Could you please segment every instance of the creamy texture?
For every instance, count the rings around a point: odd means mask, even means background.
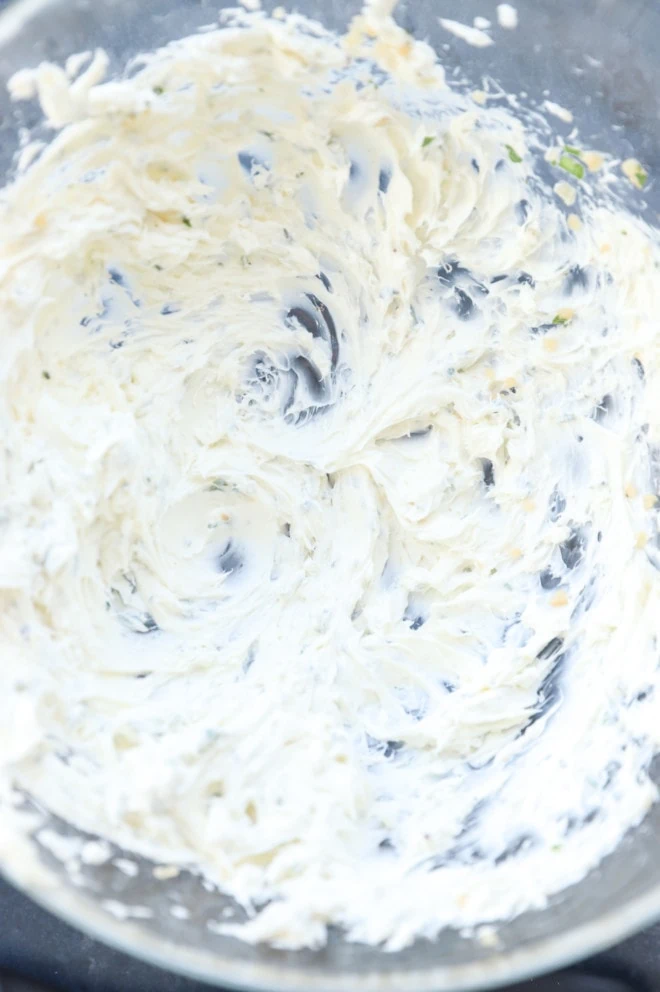
[[[488,47],[494,43],[492,38],[479,26],[470,26],[456,20],[445,18],[438,18],[439,22],[442,28],[469,44],[479,48]]]
[[[497,14],[498,22],[500,26],[509,30],[514,30],[518,25],[518,13],[516,8],[507,3],[502,3],[497,5]]]
[[[3,195],[0,274],[4,327],[1,348],[0,756],[5,780],[78,827],[171,865],[198,869],[244,905],[252,919],[217,929],[286,946],[321,944],[333,922],[355,939],[402,947],[416,936],[510,917],[584,876],[644,814],[656,796],[645,770],[657,746],[660,382],[658,246],[643,223],[581,195],[570,216],[551,184],[570,178],[555,167],[549,186],[540,183],[522,126],[503,109],[481,107],[446,88],[432,51],[396,27],[383,4],[369,8],[341,41],[299,18],[246,16],[248,25],[190,37],[149,58],[130,79],[102,84],[103,55],[81,76],[46,65],[13,81],[16,97],[38,93],[58,136]]]

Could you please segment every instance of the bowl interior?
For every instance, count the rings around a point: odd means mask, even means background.
[[[51,840],[80,836],[72,827],[39,810],[38,819],[50,832],[51,844],[32,846],[40,870],[12,878],[43,904],[101,939],[162,966],[227,986],[270,989],[462,989],[491,987],[555,968],[614,942],[660,915],[660,861],[656,856],[660,825],[660,808],[657,804],[643,823],[627,835],[617,851],[586,878],[540,911],[529,912],[497,928],[497,939],[486,943],[445,930],[435,942],[421,941],[401,952],[388,955],[377,949],[348,943],[336,932],[322,951],[283,952],[249,946],[213,932],[214,922],[238,914],[231,902],[187,872],[168,880],[155,878],[147,860],[113,849],[111,858],[100,865],[83,865],[73,874],[66,868],[66,846]],[[495,19],[495,0],[462,0],[458,15],[455,0],[401,0],[395,17],[417,37],[427,38],[437,50],[450,78],[467,78],[477,88],[490,76],[533,106],[547,97],[572,110],[584,145],[640,159],[652,177],[660,174],[660,7],[641,0],[518,0],[519,26],[515,31],[496,30],[494,46],[478,50],[442,30],[438,17],[458,17],[469,25],[477,14]],[[61,60],[72,53],[102,45],[110,54],[113,68],[119,71],[130,57],[216,21],[219,4],[196,0],[61,0],[40,5],[32,0],[18,0],[0,16],[0,171],[8,176],[23,127],[43,134],[35,106],[9,103],[3,84],[14,71],[46,59]],[[298,0],[296,8],[340,31],[359,7],[359,0]],[[643,197],[635,196],[634,207],[653,225],[660,216],[660,181],[651,181]],[[557,122],[558,133],[567,135],[571,127]],[[660,761],[655,764],[655,779],[660,782]],[[265,10],[275,6],[274,0],[264,0]]]

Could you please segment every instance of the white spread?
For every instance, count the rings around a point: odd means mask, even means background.
[[[497,17],[499,25],[504,28],[510,30],[515,30],[518,25],[518,14],[517,9],[508,3],[502,3],[497,5]]]
[[[546,99],[544,102],[544,107],[546,111],[566,123],[572,123],[573,119],[573,115],[572,112],[560,105],[550,100]]]
[[[471,26],[455,20],[447,18],[438,18],[441,27],[458,38],[475,47],[481,48],[490,46],[494,43],[492,38],[479,26]]]
[[[395,26],[384,3],[372,5],[341,41],[298,17],[245,15],[247,24],[191,37],[147,58],[129,80],[98,83],[106,61],[100,53],[77,79],[50,65],[19,77],[16,95],[38,93],[58,136],[2,195],[0,393],[0,758],[4,779],[77,827],[172,868],[197,868],[249,910],[249,924],[219,924],[217,929],[286,946],[321,944],[329,922],[343,926],[351,939],[402,947],[419,935],[508,918],[580,879],[642,818],[656,795],[645,770],[656,747],[659,598],[657,506],[660,477],[660,251],[647,226],[580,193],[570,216],[551,188],[564,172],[541,184],[522,126],[503,109],[481,107],[447,88],[432,51]]]

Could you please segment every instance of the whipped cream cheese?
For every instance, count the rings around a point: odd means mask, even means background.
[[[38,96],[56,137],[2,193],[0,393],[0,765],[4,781],[79,828],[173,866],[201,871],[248,910],[249,922],[219,927],[245,939],[292,947],[322,944],[332,923],[353,939],[399,948],[421,935],[509,918],[584,877],[646,813],[657,792],[646,771],[658,742],[660,399],[660,255],[656,235],[643,222],[594,197],[565,195],[537,175],[534,144],[510,111],[473,102],[447,86],[433,51],[394,24],[388,3],[367,8],[342,39],[297,16],[244,14],[245,23],[186,38],[142,60],[130,78],[104,82],[105,55],[23,71],[11,82],[15,98]]]

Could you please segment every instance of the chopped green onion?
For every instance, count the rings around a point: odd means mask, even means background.
[[[635,177],[637,184],[640,188],[644,187],[648,180],[648,174],[644,170],[640,169],[635,172]]]
[[[158,85],[153,87],[153,90],[154,94],[158,95],[162,95],[164,93],[164,89],[162,86]]]
[[[192,224],[190,220],[187,216],[182,216],[182,223],[191,229],[192,225]]]
[[[522,157],[518,154],[512,146],[506,143],[505,147],[507,150],[509,159],[514,163],[518,164],[523,161]]]
[[[424,148],[428,146],[435,140],[435,136],[427,136],[423,139],[422,146]]]
[[[585,174],[584,166],[571,155],[564,152],[561,155],[557,164],[561,168],[576,178],[583,179]]]
[[[45,370],[42,370],[42,375],[44,379],[49,380],[51,379],[51,376],[49,372]]]
[[[552,321],[552,325],[564,325],[570,322],[571,318],[558,312],[555,316]]]
[[[568,153],[575,156],[580,157],[582,153],[580,149],[574,146],[566,145],[564,147],[564,152]]]

